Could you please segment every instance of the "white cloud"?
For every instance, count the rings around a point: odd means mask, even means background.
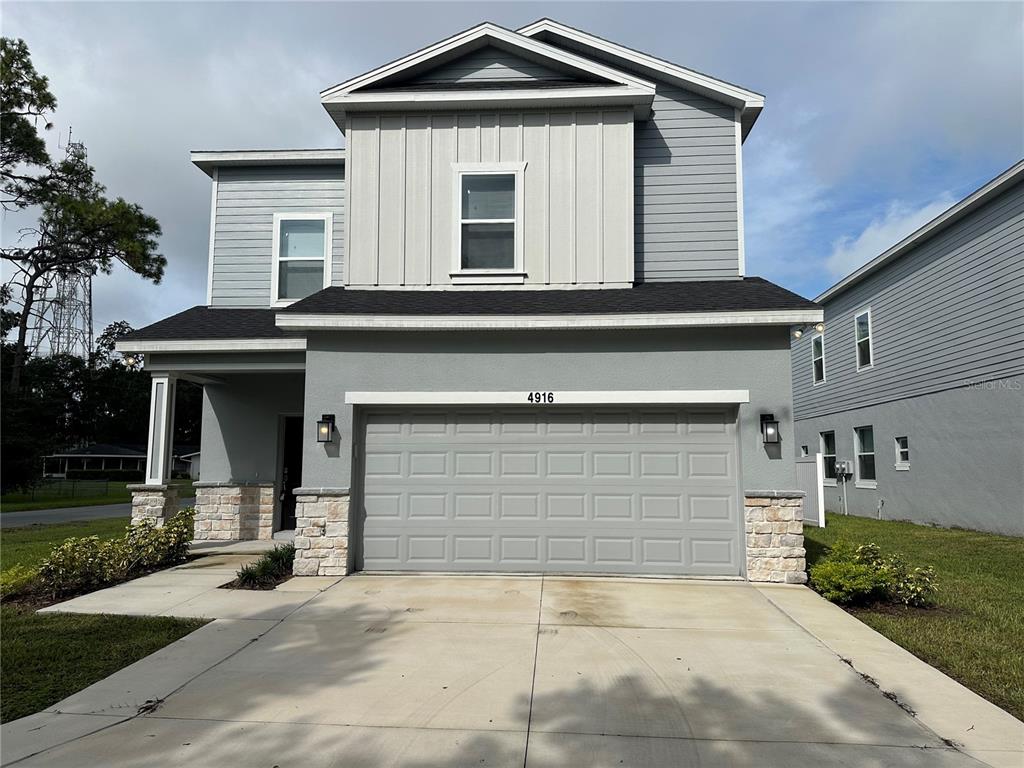
[[[900,201],[892,201],[882,216],[874,219],[857,235],[844,235],[834,242],[832,251],[825,261],[825,266],[834,277],[845,276],[896,244],[950,207],[956,200],[947,193],[936,200],[919,207],[912,206]]]

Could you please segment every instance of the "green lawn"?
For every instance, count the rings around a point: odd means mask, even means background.
[[[70,480],[59,484],[55,483],[37,488],[34,493],[10,493],[0,496],[0,512],[12,512],[123,503],[131,500],[131,495],[126,486],[130,484],[125,482],[81,481],[73,496]],[[178,486],[180,498],[190,498],[194,493],[191,480],[173,480],[172,484]]]
[[[830,545],[841,538],[855,545],[874,541],[884,553],[899,552],[913,565],[933,565],[936,571],[939,587],[936,609],[857,609],[850,611],[866,624],[1016,717],[1024,719],[1024,545],[1024,539],[964,530],[952,530],[850,516],[827,514],[825,530],[807,526],[804,533],[810,566],[825,555]]]
[[[37,614],[32,607],[5,603],[0,608],[0,721],[5,722],[37,712],[171,643],[203,625],[206,621],[156,617],[132,617],[103,615]],[[96,535],[102,538],[113,538],[122,535],[129,519],[124,517],[63,524],[10,529],[0,531],[0,567],[5,569],[17,564],[35,565],[45,558],[52,546],[68,537]]]

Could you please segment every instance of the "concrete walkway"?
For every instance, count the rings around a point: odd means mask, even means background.
[[[272,592],[219,591],[209,585],[231,573],[245,554],[224,553],[54,607],[58,609],[218,617],[212,624],[39,714],[2,727],[4,765],[153,767],[249,765],[318,767],[475,765],[502,766],[774,766],[1019,767],[1024,759],[1024,725],[966,690],[802,587],[756,587],[746,583],[597,578],[357,575],[344,579],[294,579]]]
[[[86,520],[120,517],[131,517],[131,502],[122,503],[23,511],[17,512],[5,512],[0,515],[0,529]],[[194,506],[195,498],[180,499],[179,508]]]

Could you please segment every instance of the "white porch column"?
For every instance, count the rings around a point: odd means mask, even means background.
[[[147,448],[146,475],[145,484],[150,485],[160,485],[169,480],[172,444],[176,380],[173,375],[165,373],[154,373],[152,377],[150,418]]]

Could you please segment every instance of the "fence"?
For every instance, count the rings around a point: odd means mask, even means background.
[[[818,453],[811,456],[796,459],[797,481],[797,487],[805,493],[803,504],[804,524],[825,527],[824,508],[824,468],[822,454]]]
[[[45,480],[40,484],[24,494],[25,499],[33,501],[39,498],[47,499],[54,498],[97,498],[110,496],[112,491],[116,493],[124,491],[124,482],[104,480],[71,480],[59,479],[57,480]]]

